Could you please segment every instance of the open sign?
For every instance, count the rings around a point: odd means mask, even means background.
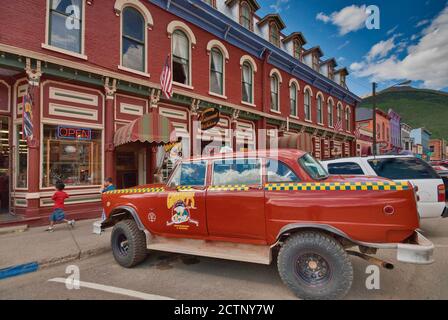
[[[58,126],[57,132],[57,136],[59,139],[80,140],[92,140],[91,129],[85,128],[72,127],[64,126]]]

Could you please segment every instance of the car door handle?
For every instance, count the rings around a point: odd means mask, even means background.
[[[263,187],[261,186],[249,186],[249,190],[258,190],[259,191],[263,189]]]

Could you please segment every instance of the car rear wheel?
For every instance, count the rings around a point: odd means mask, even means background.
[[[138,227],[134,220],[123,220],[116,224],[112,230],[111,243],[113,255],[116,261],[122,266],[126,268],[131,268],[144,261],[147,255],[146,246],[146,238],[144,233]]]
[[[351,287],[353,279],[353,268],[350,259],[341,244],[333,238],[323,233],[306,231],[299,233],[290,237],[284,244],[281,249],[278,256],[278,268],[280,276],[283,281],[299,298],[309,300],[330,299],[338,299],[342,298],[347,294]]]

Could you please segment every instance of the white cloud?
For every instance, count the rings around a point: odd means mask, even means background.
[[[391,35],[392,34],[397,30],[399,26],[398,25],[393,28],[387,31],[387,35]]]
[[[276,0],[275,3],[270,5],[269,7],[277,13],[279,13],[284,10],[288,10],[290,7],[289,2],[290,4],[290,0]]]
[[[425,25],[431,22],[429,21],[431,20],[426,19],[424,20],[422,20],[417,23],[415,27],[417,28]]]
[[[344,8],[339,11],[336,11],[327,16],[324,12],[317,13],[316,19],[325,23],[331,23],[339,28],[339,34],[344,35],[357,30],[361,29],[365,26],[365,22],[368,16],[366,12],[366,5],[358,6],[352,5]]]
[[[341,50],[342,49],[351,43],[349,42],[351,41],[347,40],[345,42],[338,47],[337,46],[337,50]]]
[[[354,75],[360,77],[369,77],[376,81],[400,80],[404,79],[423,82],[423,87],[434,89],[442,89],[448,87],[448,57],[448,6],[446,6],[438,16],[433,20],[429,26],[422,31],[422,35],[417,44],[407,48],[407,52],[405,57],[401,59],[395,55],[393,55],[385,59],[381,60],[359,62],[352,64]]]
[[[367,55],[367,60],[371,61],[372,60],[376,58],[383,58],[387,56],[392,49],[394,49],[395,45],[394,41],[396,37],[393,37],[385,41],[381,41],[373,46]]]

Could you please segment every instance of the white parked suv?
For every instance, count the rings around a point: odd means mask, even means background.
[[[331,175],[357,175],[378,176],[397,181],[409,181],[418,187],[418,195],[419,197],[418,208],[421,218],[427,218],[448,217],[448,209],[445,202],[445,188],[443,180],[429,164],[418,158],[411,156],[385,155],[387,156],[377,156],[345,158],[326,161],[322,161],[323,165]]]

